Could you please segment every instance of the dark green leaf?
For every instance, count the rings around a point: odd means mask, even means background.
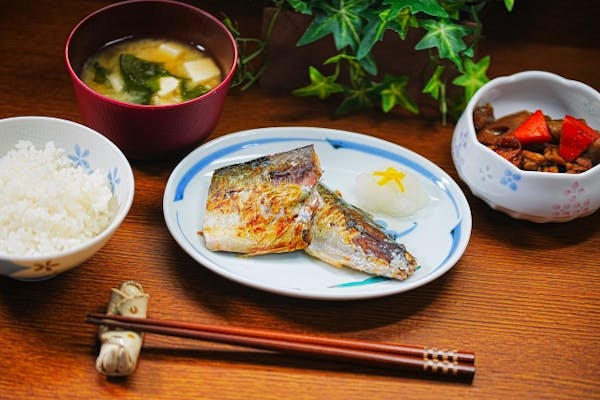
[[[341,103],[336,110],[336,116],[346,115],[354,111],[362,109],[370,109],[374,108],[375,104],[372,98],[372,96],[369,90],[364,88],[358,89],[350,89],[346,91],[344,99]]]
[[[465,60],[465,69],[464,73],[453,80],[453,84],[465,87],[465,96],[466,100],[470,99],[475,92],[489,80],[487,76],[487,70],[490,64],[490,57],[486,56],[477,63],[475,63],[470,59]]]
[[[483,59],[477,65],[471,61],[483,28],[478,15],[489,0],[275,0],[274,4],[279,8],[284,3],[305,14],[315,17],[299,41],[298,46],[311,43],[331,35],[340,54],[330,58],[324,63],[336,66],[335,74],[324,76],[315,68],[309,66],[310,84],[293,92],[297,95],[326,98],[334,94],[342,94],[343,101],[335,114],[340,115],[362,108],[372,108],[380,102],[382,110],[386,112],[397,106],[401,106],[412,112],[418,112],[418,105],[408,96],[406,77],[387,77],[380,83],[374,81],[378,68],[372,52],[378,41],[382,41],[388,30],[397,33],[402,40],[406,39],[411,27],[424,33],[414,50],[437,50],[437,54],[430,53],[431,62],[438,65],[422,90],[438,100],[444,121],[448,112],[466,104],[462,93],[453,101],[448,101],[446,94],[445,70],[440,60],[444,58],[451,61],[461,74],[453,83],[465,87],[465,95],[470,96],[486,80],[485,71],[487,67]],[[348,71],[349,83],[341,84],[338,79],[341,71]],[[513,8],[515,0],[503,0],[508,11]],[[466,18],[471,25],[463,25],[461,20]]]
[[[294,11],[304,14],[311,14],[312,8],[309,2],[300,0],[287,0],[288,4],[291,6]]]
[[[361,41],[361,33],[363,25],[363,15],[370,5],[370,0],[334,0],[332,7],[326,7],[331,17],[335,22],[333,32],[332,31],[337,50],[344,49],[347,45],[355,51]]]
[[[404,8],[401,12],[396,15],[393,21],[388,24],[389,29],[391,29],[398,33],[402,40],[406,39],[409,27],[413,27],[417,28],[419,25],[416,17],[412,14],[408,8]]]
[[[356,53],[359,60],[363,58],[372,51],[372,49],[376,42],[383,40],[384,36],[386,30],[390,29],[399,33],[402,39],[404,39],[409,25],[416,26],[416,19],[404,19],[404,15],[410,15],[409,9],[395,11],[388,9],[381,10],[383,11],[366,13],[363,16],[366,22],[365,28],[363,29],[361,42]]]
[[[309,75],[311,82],[309,85],[294,90],[291,94],[298,96],[316,96],[321,99],[325,99],[335,93],[343,92],[343,86],[335,82],[335,76],[323,76],[315,67],[309,66]]]
[[[318,14],[313,20],[297,43],[297,46],[302,46],[316,41],[332,33],[335,25],[335,21],[322,14]]]
[[[340,50],[348,46],[356,51],[361,40],[361,33],[363,25],[363,20],[362,15],[369,6],[371,2],[368,0],[334,0],[330,3],[325,2],[321,4],[315,18],[299,41],[297,45],[303,45],[311,43],[332,33],[337,50]]]
[[[357,58],[360,59],[364,57],[370,53],[372,49],[376,42],[381,40],[385,31],[387,28],[387,21],[381,19],[377,17],[378,18],[372,18],[365,27],[364,32],[364,36],[362,40],[359,45],[357,52]]]
[[[444,70],[444,66],[438,65],[436,69],[431,77],[422,91],[424,93],[429,93],[434,99],[439,100],[440,98],[440,91],[444,84],[440,78],[441,75]]]
[[[382,109],[384,112],[388,112],[396,106],[398,105],[413,113],[418,114],[419,110],[418,106],[410,97],[407,91],[408,79],[406,76],[395,77],[389,76],[385,76],[383,84],[383,88],[380,92]]]
[[[372,75],[376,75],[377,73],[377,66],[376,62],[372,53],[369,53],[364,57],[359,60],[359,62],[362,68],[368,73]]]
[[[393,7],[401,9],[407,6],[411,11],[413,15],[422,12],[431,16],[438,17],[448,17],[446,10],[441,6],[437,0],[385,0],[384,4],[392,5]]]
[[[462,38],[470,33],[469,29],[453,23],[449,20],[425,20],[420,23],[427,30],[427,34],[415,45],[415,49],[419,50],[431,48],[437,48],[438,52],[440,58],[447,58],[453,62],[457,67],[459,71],[463,71],[463,67],[460,53],[468,47]]]

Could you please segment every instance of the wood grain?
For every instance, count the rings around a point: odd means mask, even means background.
[[[225,280],[199,265],[181,250],[167,231],[162,214],[162,196],[168,177],[178,160],[133,163],[136,185],[134,206],[120,229],[103,250],[82,266],[45,282],[25,283],[0,276],[0,399],[122,398],[181,399],[387,399],[391,398],[444,399],[549,399],[600,398],[598,329],[600,325],[600,213],[565,224],[535,224],[512,219],[490,209],[461,183],[473,212],[473,231],[468,248],[456,266],[438,280],[410,292],[378,299],[348,302],[327,302],[288,298],[262,292]],[[178,339],[148,336],[137,371],[127,379],[107,379],[95,371],[94,362],[98,352],[95,328],[83,322],[87,312],[104,312],[110,289],[126,279],[139,280],[150,295],[149,313],[152,317],[344,337],[431,346],[467,348],[477,354],[477,375],[471,384],[431,380],[405,373],[388,371]],[[93,0],[59,3],[48,0],[22,0],[3,3],[0,19],[0,116],[45,115],[80,121],[80,117],[61,53],[68,32],[82,17],[110,1]],[[221,119],[211,138],[240,130],[271,126],[318,126],[359,132],[392,141],[427,157],[458,180],[450,155],[451,124],[443,127],[432,111],[421,115],[365,113],[344,118],[332,117],[333,106],[255,87],[246,93],[230,92]],[[570,36],[567,28],[560,41],[543,41],[529,31],[537,24],[513,26],[523,32],[502,37],[502,17],[482,46],[492,57],[492,77],[529,69],[544,69],[600,88],[600,48]],[[248,29],[259,29],[260,11],[256,2],[194,2],[216,12],[222,9]],[[582,16],[572,20],[574,32],[594,32],[595,25],[582,26]],[[569,9],[562,14],[546,13],[568,27]],[[516,9],[517,21],[528,20]]]

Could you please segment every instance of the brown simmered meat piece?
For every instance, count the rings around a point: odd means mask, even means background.
[[[564,167],[566,162],[565,161],[558,151],[558,146],[553,144],[547,144],[544,148],[543,153],[544,157],[551,163]]]
[[[547,144],[542,153],[537,152],[524,149],[522,151],[522,163],[521,168],[525,170],[545,172],[552,172],[557,173],[562,172],[574,174],[586,171],[593,166],[592,160],[588,157],[582,155],[572,162],[567,162],[562,158],[558,152],[558,146],[553,144]]]
[[[521,125],[531,116],[531,112],[527,111],[520,111],[515,113],[504,116],[498,119],[492,123],[485,127],[485,129],[491,129],[495,131],[501,131],[505,133],[510,133],[514,131]]]
[[[473,120],[476,131],[479,131],[487,125],[495,121],[494,111],[492,106],[488,102],[482,106],[476,107],[473,113]]]
[[[485,144],[494,144],[498,136],[510,133],[513,131],[529,117],[530,113],[526,111],[511,114],[503,117],[497,120],[491,119],[487,119],[484,125],[480,128],[476,130],[479,141]],[[483,121],[485,112],[478,112],[480,123]]]
[[[593,166],[599,163],[600,163],[600,138],[590,144],[590,145],[583,155],[591,160]]]
[[[562,130],[562,120],[547,119],[547,123],[548,129],[552,137],[553,141],[557,143],[559,142]]]
[[[489,122],[479,130],[477,132],[477,137],[480,142],[486,145],[492,145],[496,144],[497,138],[504,135],[511,133],[527,119],[531,113],[525,111],[511,114],[496,120]]]
[[[532,151],[526,150],[522,150],[522,161],[521,168],[525,170],[534,171],[540,171],[548,165],[548,160],[541,154]]]
[[[495,143],[489,146],[488,147],[519,168],[520,168],[522,163],[522,159],[521,144],[515,136],[511,134],[505,134],[497,137]]]
[[[550,172],[557,173],[561,172],[560,168],[557,165],[553,164],[548,164],[550,165],[545,165],[540,168],[539,171],[542,172]]]
[[[487,146],[494,146],[501,135],[501,133],[499,134],[487,129],[482,129],[484,130],[479,131],[476,135],[479,142]]]
[[[566,168],[565,172],[568,173],[575,174],[579,173],[584,172],[590,169],[593,165],[590,159],[586,157],[581,156],[570,163],[566,163]]]

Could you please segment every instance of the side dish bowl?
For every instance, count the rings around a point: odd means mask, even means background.
[[[63,119],[33,116],[0,119],[0,157],[4,157],[9,151],[14,149],[19,141],[29,141],[38,149],[43,149],[48,142],[53,142],[56,148],[62,149],[75,165],[82,167],[88,174],[95,170],[107,177],[117,208],[107,226],[98,234],[67,250],[47,254],[28,256],[15,255],[9,250],[4,254],[0,249],[0,275],[6,275],[19,280],[40,280],[49,278],[73,268],[90,258],[104,246],[113,235],[126,217],[132,204],[134,195],[134,179],[131,167],[123,153],[103,135],[83,125]],[[62,205],[62,207],[68,207],[67,203]],[[0,239],[7,240],[6,236]]]
[[[73,84],[80,111],[84,123],[109,138],[130,158],[143,159],[154,159],[171,157],[188,152],[202,142],[214,129],[220,117],[230,82],[235,70],[238,55],[235,40],[227,28],[214,16],[194,6],[169,0],[131,0],[109,5],[89,15],[76,25],[68,37],[65,48],[65,62]],[[94,91],[81,80],[81,73],[86,60],[107,45],[129,38],[155,38],[168,39],[204,48],[221,68],[223,81],[205,94],[180,103],[159,105],[141,105],[115,100]]]
[[[567,79],[552,73],[541,71],[527,71],[508,76],[492,79],[475,93],[456,125],[452,140],[452,157],[459,176],[468,186],[474,195],[485,201],[489,206],[514,218],[540,223],[551,222],[565,222],[594,213],[600,206],[600,167],[596,166],[580,174],[553,173],[521,170],[478,141],[473,120],[474,109],[487,103],[492,105],[497,118],[523,110],[535,111],[539,109],[556,120],[562,118],[567,114],[583,119],[596,130],[600,128],[600,93],[584,83]]]

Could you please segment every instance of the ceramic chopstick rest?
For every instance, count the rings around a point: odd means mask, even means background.
[[[100,351],[96,361],[96,369],[101,373],[107,376],[127,376],[134,372],[136,367],[143,340],[143,333],[107,327],[100,325],[98,335],[101,345]],[[112,288],[109,302],[107,308],[107,314],[146,318],[149,295],[144,292],[141,284],[133,281],[126,281],[121,284],[120,289]]]

